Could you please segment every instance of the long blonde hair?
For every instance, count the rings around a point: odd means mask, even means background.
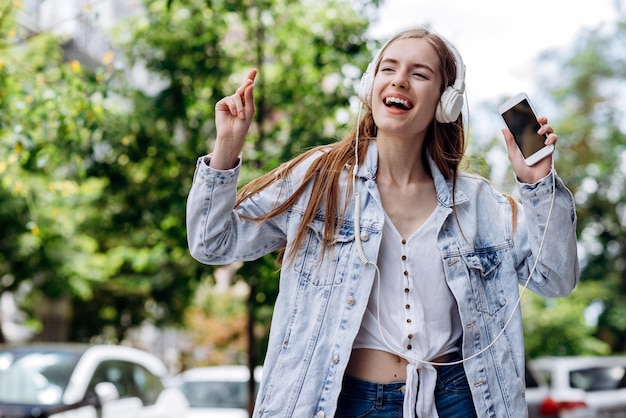
[[[293,168],[314,153],[321,153],[308,168],[301,184],[285,201],[263,216],[251,219],[262,221],[278,215],[289,209],[302,194],[307,186],[311,183],[311,193],[308,204],[294,241],[290,245],[287,260],[291,261],[306,236],[308,227],[321,208],[321,203],[325,202],[324,212],[325,214],[323,239],[329,247],[334,241],[336,228],[341,225],[346,208],[339,208],[340,196],[339,178],[347,167],[351,171],[355,164],[354,142],[357,131],[357,123],[340,141],[328,145],[320,146],[307,151],[241,188],[237,195],[236,206],[251,195],[264,189],[274,182],[288,176]],[[462,161],[465,150],[465,139],[462,115],[453,123],[440,123],[433,120],[427,132],[422,155],[424,166],[428,169],[426,150],[446,179],[452,178],[455,185],[459,165]],[[398,40],[414,38],[427,40],[434,48],[439,57],[442,76],[441,93],[448,86],[452,85],[456,78],[456,65],[454,57],[444,40],[435,34],[425,29],[413,29],[399,33],[387,43],[386,47]],[[358,123],[359,140],[358,145],[359,161],[364,161],[370,139],[375,141],[377,129],[370,109],[366,109],[364,115]],[[352,191],[350,186],[343,191],[347,198]],[[377,71],[379,63],[377,61],[374,75]],[[382,57],[384,50],[377,56]],[[346,203],[351,199],[345,198]]]

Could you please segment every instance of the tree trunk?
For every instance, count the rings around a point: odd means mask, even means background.
[[[68,341],[69,335],[70,323],[72,315],[72,308],[69,298],[64,297],[58,299],[54,299],[43,297],[37,306],[36,313],[40,320],[42,325],[42,332],[35,338],[39,341],[48,342],[64,342]]]

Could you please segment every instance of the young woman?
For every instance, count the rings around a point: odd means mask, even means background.
[[[199,158],[187,210],[188,239],[192,256],[205,264],[224,264],[239,260],[252,260],[272,251],[285,250],[263,378],[254,417],[525,417],[524,346],[518,297],[520,284],[547,297],[567,295],[578,281],[575,227],[576,219],[573,198],[553,169],[550,155],[532,167],[526,166],[509,130],[502,130],[517,179],[521,204],[497,192],[485,179],[458,171],[466,147],[461,113],[464,68],[456,49],[442,38],[426,30],[418,29],[399,33],[380,50],[363,79],[364,115],[341,141],[306,152],[237,191],[241,149],[254,113],[253,94],[254,69],[236,92],[216,104],[217,139],[212,154]],[[540,134],[549,134],[545,143],[554,144],[558,138],[542,116]]]

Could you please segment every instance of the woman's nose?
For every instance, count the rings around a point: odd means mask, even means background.
[[[394,76],[392,83],[394,86],[402,88],[407,88],[408,86],[408,81],[406,75],[404,74],[400,71],[398,71]]]

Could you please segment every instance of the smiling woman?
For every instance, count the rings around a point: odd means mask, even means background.
[[[574,200],[553,169],[551,155],[531,167],[526,166],[510,131],[503,131],[524,206],[495,190],[486,179],[459,171],[466,147],[463,121],[464,65],[455,48],[439,35],[420,28],[397,33],[376,55],[361,81],[361,110],[353,129],[338,142],[311,149],[237,190],[243,144],[255,112],[253,92],[257,70],[251,70],[240,88],[216,104],[217,139],[212,153],[199,158],[187,204],[188,242],[192,256],[206,264],[225,264],[256,259],[274,251],[285,251],[268,347],[254,417],[291,416],[465,418],[475,416],[521,417],[526,415],[522,329],[518,300],[520,284],[544,296],[566,296],[578,280]],[[545,117],[539,117],[539,133],[547,136],[546,143],[554,144],[557,138]],[[557,250],[539,253],[545,240],[545,247]]]

